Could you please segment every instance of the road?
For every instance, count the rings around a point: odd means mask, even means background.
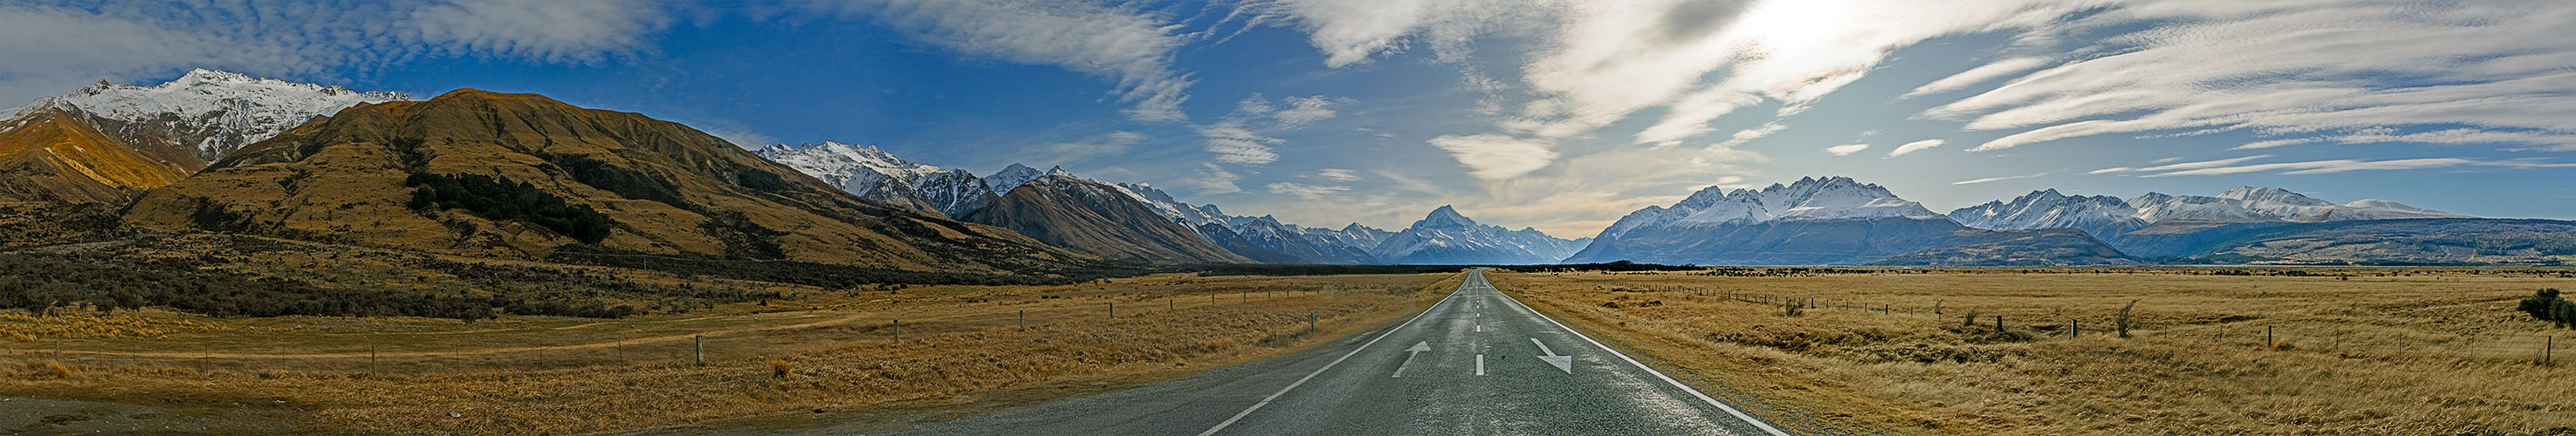
[[[898,430],[910,434],[1016,434],[1231,435],[1330,434],[1785,435],[1780,429],[1688,387],[1533,310],[1493,288],[1480,271],[1470,271],[1458,290],[1410,320],[1344,341],[1285,356],[1215,370],[1194,377],[995,414]],[[814,429],[815,434],[847,433],[857,429]]]

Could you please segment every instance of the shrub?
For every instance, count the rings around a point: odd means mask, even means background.
[[[2547,321],[2563,326],[2576,322],[2576,311],[2562,310],[2561,305],[2570,304],[2560,297],[2561,291],[2554,288],[2537,290],[2533,296],[2520,301],[2517,310],[2524,312],[2538,320]]]

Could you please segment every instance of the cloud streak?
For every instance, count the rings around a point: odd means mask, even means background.
[[[1151,122],[1174,122],[1188,119],[1180,108],[1195,80],[1173,68],[1174,52],[1191,40],[1177,28],[1146,12],[1074,1],[1013,0],[855,0],[839,11],[873,15],[908,31],[926,41],[963,52],[1028,64],[1052,65],[1114,80],[1120,101],[1132,104],[1125,112],[1132,119]]]

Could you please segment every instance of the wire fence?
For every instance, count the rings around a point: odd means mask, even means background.
[[[2391,332],[2383,329],[2290,327],[2243,322],[2173,325],[2150,325],[2132,319],[2129,328],[2133,334],[2143,334],[2151,328],[2155,335],[2208,337],[2225,344],[2277,350],[2332,353],[2349,357],[2424,358],[2466,360],[2526,361],[2549,366],[2576,357],[2576,334],[2516,334],[2448,335],[2413,332]],[[2118,315],[2036,316],[1980,313],[1977,308],[1914,303],[1888,303],[1852,298],[1832,298],[1743,292],[1730,290],[1648,286],[1638,290],[1680,293],[1696,297],[1771,306],[1785,314],[1819,310],[1871,313],[1990,328],[1999,333],[2023,335],[2039,340],[2117,335],[2121,319]]]
[[[881,349],[939,341],[950,343],[1003,340],[1042,341],[1079,339],[1106,330],[1144,330],[1216,320],[1246,325],[1265,341],[1293,340],[1369,309],[1343,298],[1367,292],[1399,297],[1411,293],[1400,287],[1334,287],[1317,289],[1256,289],[1180,294],[1141,294],[1073,299],[1036,295],[998,304],[998,310],[900,311],[843,312],[825,309],[779,311],[735,316],[668,319],[606,320],[559,327],[518,326],[460,330],[452,328],[350,332],[278,332],[293,337],[274,344],[256,340],[226,339],[232,343],[186,347],[187,351],[100,346],[101,341],[73,339],[0,343],[0,355],[75,366],[160,367],[257,373],[273,371],[422,375],[499,371],[521,372],[629,367],[718,365],[764,365],[787,356],[841,349]]]

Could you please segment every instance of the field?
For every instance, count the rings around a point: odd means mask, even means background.
[[[782,298],[752,302],[689,302],[698,308],[619,319],[511,315],[478,321],[408,317],[321,317],[215,318],[154,309],[117,311],[63,310],[43,317],[24,310],[0,310],[0,396],[14,402],[0,416],[10,431],[62,432],[568,434],[679,426],[800,414],[862,413],[1034,400],[1133,385],[1292,351],[1415,313],[1456,285],[1457,274],[1280,277],[1161,275],[1061,286],[917,286],[845,291],[769,284]]]
[[[1782,268],[1683,273],[1492,273],[1488,278],[1529,305],[1639,355],[1707,392],[1754,406],[1757,414],[1816,434],[2576,434],[2576,371],[2565,367],[2576,352],[2576,331],[2554,330],[2513,310],[2516,301],[2543,287],[2576,288],[2567,270],[2507,271],[2398,269],[2194,269],[1950,270]],[[2131,337],[2117,337],[2112,323],[2133,300]],[[2544,345],[2554,345],[2554,364],[2541,364]],[[1812,302],[1793,317],[1787,304]]]

